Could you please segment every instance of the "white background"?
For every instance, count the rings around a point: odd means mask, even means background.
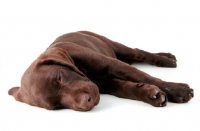
[[[199,77],[200,71],[199,67],[200,63],[200,55],[198,46],[200,42],[200,0],[156,0],[152,1],[148,0],[120,0],[101,0],[97,1],[93,0],[76,0],[64,1],[54,0],[56,1],[26,0],[1,0],[0,3],[0,104],[0,131],[11,131],[18,130],[22,131],[59,130],[63,130],[72,131],[76,130],[93,131],[143,131],[168,130],[172,131],[183,130],[195,131],[200,130],[200,81]],[[107,95],[101,95],[101,102],[92,111],[86,112],[79,112],[68,109],[50,111],[17,102],[11,96],[7,95],[8,89],[14,86],[20,86],[20,79],[23,73],[33,60],[37,58],[51,43],[58,36],[68,32],[78,31],[79,30],[86,30],[95,32],[122,43],[133,48],[138,48],[153,52],[159,52],[161,51],[174,53],[178,60],[178,68],[160,68],[145,64],[137,64],[136,67],[152,75],[167,81],[182,82],[188,83],[194,90],[195,96],[188,104],[179,104],[169,103],[165,108],[156,108],[142,102],[123,99]]]

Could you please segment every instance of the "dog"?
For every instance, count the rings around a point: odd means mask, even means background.
[[[131,65],[135,62],[144,62],[161,67],[169,67],[176,68],[176,57],[170,53],[151,53],[136,48],[132,49],[98,34],[86,31],[79,31],[62,35],[55,40],[28,68],[24,73],[21,79],[21,87],[14,87],[9,90],[8,94],[13,96],[18,101],[26,103],[30,105],[44,108],[49,110],[65,108],[68,108],[79,111],[88,111],[94,108],[100,102],[100,93],[113,95],[122,98],[142,101],[156,107],[163,107],[167,105],[167,101],[178,103],[187,103],[194,95],[194,91],[190,88],[188,84],[182,83],[177,83],[164,81],[158,78],[153,77],[137,69]]]

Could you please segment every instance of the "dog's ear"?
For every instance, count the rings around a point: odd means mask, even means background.
[[[14,87],[10,89],[9,89],[8,93],[9,95],[13,95],[14,96],[17,92],[20,87]]]
[[[81,75],[84,76],[84,75],[75,65],[72,59],[69,55],[64,49],[58,47],[55,47],[51,48],[47,50],[42,54],[41,54],[37,60],[38,60],[37,65],[35,66],[46,65],[51,65],[56,64],[54,65],[59,65],[68,67],[72,69]]]

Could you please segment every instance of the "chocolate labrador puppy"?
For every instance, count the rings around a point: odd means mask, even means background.
[[[167,82],[149,75],[137,69],[130,65],[134,62],[147,62],[147,63],[162,67],[176,67],[176,60],[175,56],[169,53],[150,53],[136,48],[134,49],[125,46],[119,43],[110,40],[103,36],[91,32],[83,31],[70,33],[60,36],[51,44],[49,48],[36,59],[24,73],[21,79],[21,87],[13,87],[7,92],[11,95],[18,101],[26,103],[31,105],[49,109],[69,108],[80,111],[86,111],[90,110],[99,103],[100,97],[99,93],[104,93],[113,95],[118,97],[142,101],[157,107],[161,107],[166,106],[167,101],[178,103],[184,103],[189,101],[194,96],[193,91],[188,84],[180,83]]]

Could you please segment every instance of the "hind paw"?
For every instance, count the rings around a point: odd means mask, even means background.
[[[174,57],[176,56],[170,53],[165,53],[161,52],[163,53],[156,53],[156,55],[164,56],[172,59],[176,61],[177,61],[176,57]]]

